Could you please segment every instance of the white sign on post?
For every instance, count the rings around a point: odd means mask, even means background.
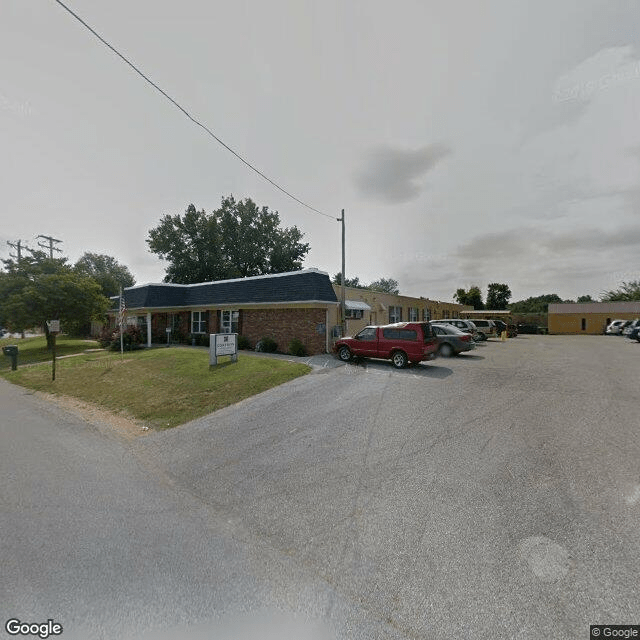
[[[47,322],[48,328],[50,333],[59,333],[60,331],[60,321],[58,320],[51,320]]]
[[[210,365],[217,365],[217,358],[221,356],[231,355],[231,362],[237,362],[237,334],[232,333],[230,334],[210,334]]]

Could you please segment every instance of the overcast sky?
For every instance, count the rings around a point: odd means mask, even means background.
[[[346,209],[346,275],[368,282],[383,276],[398,279],[402,293],[450,301],[456,288],[507,282],[515,300],[551,292],[569,299],[618,287],[621,282],[640,279],[640,4],[634,0],[341,1],[281,0],[259,1],[69,0],[69,6],[231,147],[297,197],[336,218]],[[183,213],[190,202],[208,211],[218,208],[223,196],[247,197],[278,212],[284,226],[298,225],[312,247],[305,264],[335,274],[341,265],[340,224],[299,206],[247,168],[148,85],[52,0],[1,0],[0,7],[0,257],[8,257],[7,241],[21,240],[34,247],[38,233],[59,238],[65,255],[74,262],[86,251],[110,254],[131,269],[138,283],[162,281],[165,264],[147,250],[145,239],[162,215]]]

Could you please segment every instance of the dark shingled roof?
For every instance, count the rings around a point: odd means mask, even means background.
[[[124,291],[126,309],[174,307],[193,307],[251,303],[273,303],[314,301],[329,302],[337,302],[337,298],[327,274],[312,270],[304,270],[296,272],[213,282],[190,285],[160,284],[152,284],[133,287]],[[112,298],[117,309],[118,297]]]

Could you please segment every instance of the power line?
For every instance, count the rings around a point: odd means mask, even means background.
[[[283,193],[306,208],[318,214],[331,219],[339,221],[340,219],[322,212],[302,201],[279,185],[273,180],[251,164],[214,134],[209,128],[194,117],[174,99],[149,78],[134,64],[110,44],[89,25],[72,10],[60,0],[53,0],[57,3],[78,21],[106,46],[129,66],[148,83],[160,93],[184,114],[188,119],[201,128],[248,167]]]

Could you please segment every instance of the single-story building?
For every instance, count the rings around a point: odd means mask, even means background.
[[[184,341],[201,335],[208,345],[206,335],[214,333],[237,333],[247,338],[253,347],[262,337],[271,337],[277,342],[279,351],[286,352],[291,339],[298,338],[304,345],[310,355],[330,351],[331,318],[335,315],[338,301],[327,273],[310,268],[299,271],[194,284],[145,284],[126,288],[123,293],[128,323],[135,323],[145,332],[147,345],[167,342],[167,329],[171,329],[171,341]],[[109,313],[110,326],[115,327],[117,322],[119,297],[112,297],[114,306]]]
[[[631,320],[640,317],[640,301],[630,302],[600,302],[578,303],[565,303],[549,304],[548,311],[548,328],[550,334],[603,334],[608,324],[614,319]]]
[[[461,311],[474,308],[454,303],[435,301],[422,297],[414,297],[375,291],[361,288],[345,287],[345,309],[346,335],[353,335],[368,325],[378,325],[404,321],[424,321],[458,317]],[[330,312],[330,323],[336,328],[339,324],[339,307]],[[333,288],[337,299],[341,299],[342,286],[334,284]]]

